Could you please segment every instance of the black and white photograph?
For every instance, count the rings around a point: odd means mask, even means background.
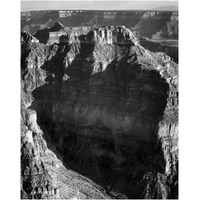
[[[179,199],[179,111],[179,12],[178,1],[161,1],[21,1],[20,20],[20,112],[20,199],[26,199]]]

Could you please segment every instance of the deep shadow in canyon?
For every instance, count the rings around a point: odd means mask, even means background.
[[[91,55],[94,50],[94,44],[82,43],[71,44],[79,51],[70,65],[65,68],[63,64],[66,55],[72,47],[67,44],[56,44],[57,52],[50,60],[46,61],[41,68],[47,72],[46,84],[33,90],[33,96],[35,100],[32,104],[30,108],[36,110],[38,118],[37,122],[44,133],[44,137],[47,142],[48,147],[61,156],[66,167],[74,170],[88,177],[103,186],[111,196],[113,191],[117,191],[125,195],[129,198],[144,198],[143,194],[149,184],[152,191],[154,190],[154,196],[159,197],[157,186],[159,174],[165,174],[165,160],[161,148],[160,140],[157,138],[158,124],[162,116],[167,103],[169,87],[165,79],[160,76],[159,72],[152,70],[144,70],[137,62],[137,55],[134,53],[130,53],[130,45],[124,46],[116,46],[115,58],[107,65],[105,69],[93,74],[94,62]],[[123,48],[124,55],[120,57],[120,49]],[[64,75],[67,75],[67,79],[63,80]]]

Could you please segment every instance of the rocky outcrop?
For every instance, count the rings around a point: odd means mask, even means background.
[[[26,33],[22,33],[22,87],[23,105],[26,101],[25,114],[30,109],[36,111],[40,128],[36,124],[34,115],[24,115],[27,120],[25,124],[27,128],[26,137],[30,144],[34,143],[30,130],[43,142],[35,141],[40,147],[44,141],[41,135],[41,129],[48,145],[66,166],[86,176],[102,186],[106,193],[98,186],[97,196],[93,195],[86,189],[81,192],[93,198],[99,197],[130,198],[177,198],[178,174],[178,66],[164,53],[153,53],[142,47],[129,29],[121,27],[91,28],[63,28],[59,31],[49,32],[46,44],[42,44]],[[40,149],[48,163],[51,158],[45,157],[46,153],[44,149]],[[65,172],[69,173],[55,157],[55,162],[59,164]],[[31,162],[22,161],[25,167]],[[22,172],[22,182],[24,185],[24,176]],[[52,188],[54,188],[53,183],[55,179],[52,180]],[[92,188],[96,187],[92,181]],[[54,171],[56,166],[51,166]],[[56,170],[57,175],[61,172]],[[41,161],[43,156],[39,155]],[[30,177],[34,175],[30,173]]]
[[[53,26],[49,28],[50,27],[44,28],[46,29],[39,30],[36,32],[35,37],[39,39],[40,42],[44,43],[48,42],[46,40],[47,37],[48,39],[49,33],[50,32],[56,32],[63,29],[64,27],[61,23],[57,22],[55,22]]]
[[[123,27],[113,27],[99,28],[95,28],[91,29],[91,27],[71,28],[72,29],[66,28],[64,31],[60,32],[50,32],[49,37],[47,44],[60,43],[65,43],[72,44],[78,40],[82,43],[95,43],[93,44],[99,43],[107,45],[107,44],[114,45],[130,45],[134,42],[136,42],[133,33],[129,30],[122,26]]]

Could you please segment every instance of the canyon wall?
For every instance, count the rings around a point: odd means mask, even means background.
[[[62,156],[55,154],[56,150],[47,141],[46,136],[41,128],[37,125],[37,115],[36,111],[31,109],[30,106],[34,100],[32,93],[36,88],[46,84],[45,78],[47,73],[39,67],[44,63],[46,58],[45,56],[48,49],[42,44],[40,44],[38,40],[27,33],[22,33],[21,38],[21,199],[71,199],[75,198],[88,199],[110,199],[111,197],[107,195],[104,189],[89,179],[65,167],[62,162]]]
[[[147,38],[140,38],[140,44],[145,48],[153,52],[163,52],[169,56],[170,56],[173,61],[177,63],[178,63],[178,41],[176,40],[151,40]]]
[[[112,26],[119,26],[123,25],[129,28],[136,28],[139,33],[142,37],[146,37],[150,38],[159,39],[163,38],[168,39],[178,39],[178,11],[151,11],[141,10],[119,11],[88,11],[84,10],[74,11],[69,11],[65,10],[61,11],[52,10],[50,11],[43,11],[21,12],[21,30],[34,34],[39,30],[48,29],[53,26],[54,23],[58,22],[64,25],[64,27],[72,27],[93,26],[97,27]]]
[[[31,144],[31,132],[42,139],[34,142],[50,151],[48,147],[57,155],[62,162],[57,161],[66,171],[70,168],[94,181],[102,186],[104,190],[99,186],[98,195],[103,197],[124,198],[178,198],[178,192],[178,66],[165,53],[159,52],[152,53],[140,45],[138,40],[131,31],[123,26],[113,26],[102,28],[87,27],[71,28],[62,28],[58,31],[49,32],[42,38],[47,42],[43,44],[28,33],[22,33],[22,67],[22,101],[25,113],[30,112],[37,113],[37,125],[31,126],[29,122],[25,123],[29,130],[25,134]],[[21,189],[28,195],[31,190]],[[23,172],[22,185],[26,185]],[[43,144],[45,138],[48,148]],[[27,119],[27,115],[23,115],[22,119]],[[45,149],[40,150],[46,156]],[[36,121],[35,113],[32,118]],[[44,139],[40,136],[42,131]],[[28,173],[31,178],[33,173]],[[26,167],[27,163],[22,161]],[[95,194],[88,194],[90,197]]]

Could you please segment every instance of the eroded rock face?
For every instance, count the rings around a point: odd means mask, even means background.
[[[145,48],[153,52],[163,52],[168,55],[169,55],[172,60],[177,63],[178,63],[178,41],[176,40],[167,40],[169,41],[163,40],[160,41],[156,40],[150,40],[146,38],[140,38],[140,45],[141,45]]]
[[[34,99],[32,93],[36,88],[46,84],[45,78],[47,77],[46,71],[40,68],[42,64],[46,58],[44,52],[49,50],[43,45],[37,42],[38,40],[27,33],[22,33],[21,41],[22,49],[21,72],[22,78],[21,87],[22,85],[21,94],[21,198],[24,199],[69,199],[77,197],[84,199],[110,199],[110,196],[106,194],[104,189],[90,180],[73,171],[65,168],[62,163],[62,157],[58,156],[58,158],[50,149],[52,144],[47,144],[43,137],[45,137],[43,132],[37,123],[37,118],[36,111],[28,108],[32,103]],[[56,153],[56,149],[52,148]]]
[[[37,124],[36,119],[36,115],[35,111],[28,109],[22,109],[22,119],[21,150],[21,199],[70,199],[78,196],[83,199],[90,199],[94,198],[97,199],[101,198],[106,199],[110,199],[110,197],[105,193],[104,189],[90,180],[73,171],[69,170],[65,168],[60,160],[63,160],[60,158],[58,159],[56,155],[52,151],[47,148],[47,144],[43,138],[43,133]]]
[[[109,195],[115,198],[121,198],[126,196],[118,196],[120,192],[130,198],[177,198],[178,176],[178,81],[178,65],[171,61],[170,57],[163,53],[153,53],[143,48],[130,30],[124,27],[86,28],[62,28],[57,32],[50,32],[45,39],[48,44],[41,44],[35,39],[26,39],[33,36],[22,33],[22,78],[23,104],[37,112],[39,128],[36,124],[34,115],[25,115],[28,121],[26,125],[30,130],[26,133],[28,142],[33,145],[31,131],[38,133],[42,130],[48,145],[62,160],[65,165],[88,177],[104,187]],[[98,194],[101,195],[101,189]]]
[[[176,11],[170,13],[165,11],[166,12],[158,11],[148,11],[144,13],[141,19],[135,26],[137,29],[137,30],[142,37],[146,37],[156,39],[178,39],[178,12]]]

